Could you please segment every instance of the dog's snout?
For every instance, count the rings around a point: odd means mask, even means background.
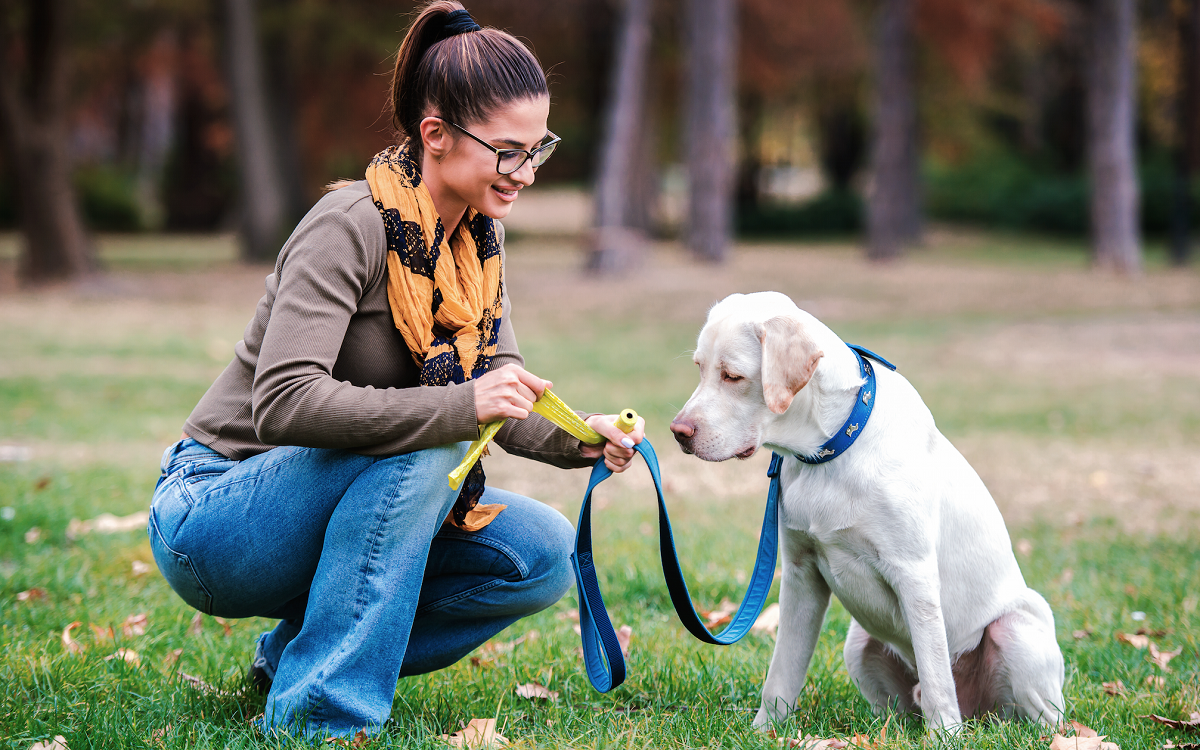
[[[695,433],[695,425],[688,421],[677,417],[671,424],[670,428],[677,441],[682,441],[693,437]]]

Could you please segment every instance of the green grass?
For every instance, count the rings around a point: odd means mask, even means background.
[[[231,620],[229,634],[211,617],[199,635],[188,635],[192,614],[156,572],[134,574],[133,562],[154,564],[143,532],[67,537],[70,519],[144,510],[156,480],[158,455],[220,367],[209,348],[212,336],[234,340],[241,327],[102,325],[106,318],[82,300],[76,325],[15,325],[0,320],[0,442],[37,445],[34,461],[0,464],[0,746],[25,750],[35,742],[63,734],[70,748],[280,747],[301,744],[259,736],[246,722],[262,710],[263,698],[243,689],[243,673],[265,620]],[[550,610],[516,624],[498,640],[510,640],[533,628],[541,635],[481,667],[465,661],[434,674],[400,681],[389,729],[372,747],[442,747],[435,737],[476,717],[496,717],[502,734],[526,747],[615,748],[777,748],[749,727],[774,642],[756,634],[731,647],[709,647],[690,638],[673,614],[658,565],[653,498],[634,493],[617,477],[597,492],[609,501],[594,520],[601,583],[614,623],[632,625],[634,636],[627,683],[606,696],[591,689],[576,651],[578,640],[564,614],[575,605],[572,593]],[[1012,538],[1030,543],[1019,559],[1028,583],[1045,595],[1055,612],[1059,640],[1066,659],[1068,716],[1109,736],[1125,750],[1156,748],[1187,737],[1138,717],[1152,712],[1177,718],[1200,708],[1200,525],[1195,513],[1180,512],[1171,526],[1152,533],[1131,533],[1112,512],[1069,524],[1052,516],[1010,527]],[[840,321],[837,330],[900,361],[950,438],[992,436],[1085,443],[1110,440],[1200,446],[1200,391],[1194,374],[1143,378],[1118,372],[1075,378],[1017,378],[996,367],[970,369],[950,355],[956,342],[984,336],[1007,321],[1002,315],[949,315]],[[551,376],[566,402],[587,409],[633,405],[651,421],[651,439],[667,453],[666,425],[695,385],[690,352],[700,320],[645,322],[627,311],[596,319],[559,321],[526,302],[522,346],[531,370]],[[679,550],[693,595],[702,605],[740,597],[753,555],[767,481],[757,491],[729,496],[710,491],[669,499]],[[779,731],[781,735],[876,736],[886,723],[889,748],[929,747],[921,721],[908,716],[875,716],[850,682],[840,658],[849,616],[835,601],[826,620],[797,713]],[[1048,747],[1043,728],[1022,722],[973,724],[946,746],[986,749]],[[1141,627],[1166,631],[1155,643],[1184,649],[1166,673],[1114,636]],[[160,274],[186,247],[170,251],[146,246],[119,262],[135,275],[146,257]],[[539,705],[514,696],[514,686],[531,680],[560,692],[558,702]],[[149,618],[146,634],[123,637],[120,624],[138,612]],[[138,651],[141,666],[103,659],[121,646]],[[82,656],[65,650],[60,633],[74,621]],[[180,681],[180,669],[225,692],[205,692]],[[547,496],[574,519],[580,497]],[[193,255],[220,268],[221,250],[208,247]],[[1102,683],[1120,680],[1128,689],[1124,696],[1106,696]],[[97,637],[88,624],[115,628],[115,642]],[[1017,318],[1066,322],[1070,321],[1025,309]],[[17,594],[44,588],[45,598],[20,602]],[[991,264],[969,247],[958,259]],[[36,526],[41,536],[30,544],[25,537]]]

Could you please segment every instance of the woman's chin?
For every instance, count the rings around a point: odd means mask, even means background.
[[[493,200],[484,202],[482,205],[475,207],[478,212],[493,219],[503,219],[510,213],[513,204],[511,202],[507,203]]]

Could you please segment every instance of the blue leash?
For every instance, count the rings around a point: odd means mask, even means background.
[[[773,582],[777,550],[780,473],[783,457],[773,452],[768,474],[770,485],[756,559],[746,595],[728,626],[719,634],[710,633],[693,607],[679,562],[663,495],[659,464],[652,445],[645,439],[634,448],[646,461],[656,489],[659,513],[660,559],[672,603],[684,627],[699,640],[716,645],[731,645],[749,632],[762,608]],[[603,694],[622,684],[626,676],[625,661],[600,591],[593,559],[591,532],[591,498],[594,487],[612,475],[600,457],[593,468],[577,525],[575,551],[571,556],[577,584],[580,625],[586,672],[595,689]],[[864,381],[850,416],[841,429],[812,456],[795,456],[806,464],[822,463],[844,453],[861,433],[873,409],[877,382],[868,358],[876,360],[893,371],[897,367],[868,349],[848,344],[857,356]]]
[[[694,609],[678,559],[669,518],[664,501],[658,460],[651,444],[645,439],[634,448],[645,459],[655,485],[659,510],[660,555],[664,574],[673,605],[685,628],[700,640],[710,644],[729,645],[739,640],[749,632],[764,604],[772,585],[776,560],[778,525],[777,515],[781,456],[773,453],[768,475],[771,479],[765,515],[755,564],[747,593],[728,626],[719,634],[710,633]],[[594,488],[612,474],[601,459],[594,465],[578,522],[575,552],[571,555],[580,603],[579,614],[585,665],[589,679],[596,690],[603,693],[620,685],[626,677],[625,661],[614,629],[604,605],[593,560],[591,533],[591,498]]]

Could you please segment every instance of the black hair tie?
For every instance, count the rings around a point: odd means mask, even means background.
[[[445,18],[440,39],[443,40],[456,35],[481,30],[481,28],[471,17],[468,11],[464,9],[460,9],[447,14]]]

